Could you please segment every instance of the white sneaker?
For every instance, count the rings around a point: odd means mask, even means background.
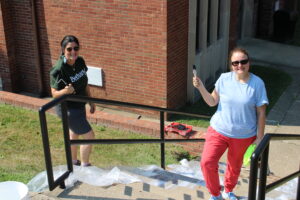
[[[229,193],[224,192],[223,191],[222,196],[224,199],[233,200],[238,200],[238,199],[234,193],[232,192],[227,192]]]

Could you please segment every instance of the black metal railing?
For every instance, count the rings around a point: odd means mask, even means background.
[[[164,139],[164,113],[170,113],[205,118],[210,118],[207,116],[182,112],[180,111],[156,107],[116,101],[92,98],[89,97],[66,95],[53,100],[43,106],[39,110],[39,115],[44,149],[46,169],[48,180],[49,190],[53,190],[58,186],[65,189],[65,180],[73,170],[70,145],[89,144],[121,144],[144,143],[160,143],[161,147],[161,167],[165,169],[165,143],[190,142],[204,142],[204,139]],[[69,140],[69,129],[67,117],[66,101],[90,102],[109,105],[129,107],[151,110],[160,112],[160,139],[104,139],[82,140]],[[300,140],[300,135],[284,134],[266,134],[259,145],[258,145],[251,158],[250,175],[248,197],[249,200],[253,200],[257,199],[261,200],[265,200],[265,194],[292,179],[298,176],[297,199],[300,199],[300,170],[293,173],[273,183],[266,185],[268,165],[269,146],[270,140]],[[54,181],[52,162],[51,158],[47,125],[46,116],[46,111],[52,108],[60,103],[62,107],[62,118],[67,166],[67,171]],[[257,177],[259,167],[260,169],[260,174],[258,191],[258,195],[256,198]],[[260,168],[259,165],[259,159],[260,161]]]
[[[260,143],[257,147],[252,155],[251,160],[250,171],[250,175],[248,195],[248,200],[253,200],[257,199],[260,200],[265,200],[265,194],[275,189],[285,183],[293,179],[294,178],[298,177],[298,183],[297,190],[296,199],[300,199],[300,168],[299,170],[284,177],[268,185],[266,184],[267,180],[268,161],[269,153],[269,146],[271,140],[300,140],[300,135],[290,134],[266,134]],[[259,164],[259,159],[261,160],[260,165],[259,184],[258,188],[257,187],[257,179]],[[290,162],[300,162],[300,159],[296,160]],[[257,190],[258,189],[257,196],[256,195]]]
[[[65,95],[59,98],[53,100],[49,102],[43,106],[39,109],[39,114],[42,136],[44,150],[46,169],[48,180],[49,190],[53,190],[58,186],[65,189],[65,185],[64,181],[73,170],[72,160],[71,155],[71,145],[88,144],[121,144],[144,143],[160,143],[161,155],[161,167],[165,169],[165,143],[192,142],[204,142],[204,139],[164,139],[164,130],[165,124],[164,113],[170,113],[191,116],[203,118],[210,118],[207,116],[182,112],[180,111],[156,107],[144,105],[108,100],[93,98],[82,96]],[[89,102],[100,104],[109,105],[128,107],[151,110],[160,112],[160,139],[106,139],[70,140],[69,137],[69,127],[67,118],[67,114],[66,101]],[[67,171],[58,178],[54,180],[52,163],[50,149],[46,116],[46,111],[59,104],[61,104],[62,120],[64,137],[66,158],[67,164]]]

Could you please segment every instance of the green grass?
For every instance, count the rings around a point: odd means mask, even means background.
[[[38,114],[38,112],[16,107],[10,105],[0,104],[0,164],[0,182],[11,180],[18,181],[26,183],[34,177],[38,173],[45,170],[44,156]],[[126,144],[122,145],[94,145],[93,151],[91,155],[91,161],[94,165],[99,167],[124,166],[139,166],[153,164],[160,166],[160,144]],[[53,166],[62,165],[66,164],[63,137],[61,123],[60,119],[52,115],[47,115],[47,121]],[[92,125],[97,138],[115,139],[126,138],[151,138],[151,137],[135,133],[115,130],[102,126]],[[166,164],[176,163],[184,156],[189,159],[189,154],[180,147],[169,144],[166,144]]]
[[[267,115],[286,88],[291,84],[292,78],[288,74],[283,71],[276,69],[272,68],[260,66],[251,66],[251,72],[255,74],[260,77],[264,81],[266,88],[269,101],[269,104],[267,108]],[[210,117],[213,115],[217,108],[217,106],[213,107],[209,107],[201,98],[198,102],[192,105],[188,105],[182,108],[181,111],[209,116]],[[209,119],[199,118],[187,116],[179,115],[173,115],[170,120],[188,124],[191,125],[201,127],[209,127]]]

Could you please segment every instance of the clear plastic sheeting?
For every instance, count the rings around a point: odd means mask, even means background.
[[[96,186],[110,186],[114,184],[129,184],[135,182],[142,182],[151,185],[167,189],[174,188],[179,186],[186,187],[193,189],[198,186],[205,186],[204,179],[200,167],[199,161],[188,161],[184,159],[178,164],[172,164],[167,166],[165,170],[155,165],[149,165],[141,167],[124,167],[126,166],[114,167],[111,169],[102,169],[95,166],[87,167],[83,167],[73,166],[74,170],[65,181],[66,188],[71,188],[77,181]],[[296,199],[297,182],[297,178],[266,194],[266,200],[279,200]],[[36,192],[40,192],[48,190],[47,173],[45,171],[38,174],[27,184],[29,191]],[[67,166],[58,166],[53,169],[54,178],[55,180],[65,172],[67,171]],[[220,182],[223,186],[223,177],[226,167],[226,163],[219,163],[219,173],[223,175],[220,176]],[[247,199],[245,196],[241,199]]]
[[[127,184],[135,182],[141,182],[168,189],[178,186],[193,188],[198,185],[204,186],[205,185],[199,165],[199,161],[188,161],[184,159],[178,164],[168,165],[166,171],[155,165],[150,165],[136,168],[123,166],[117,167],[107,170],[102,169],[95,166],[87,167],[83,167],[73,166],[74,170],[65,181],[66,188],[71,188],[77,181],[96,186],[109,186],[115,184]],[[41,192],[48,189],[48,183],[46,171],[43,171],[35,176],[28,184],[29,191],[36,192]],[[67,171],[67,167],[62,165],[53,168],[54,181],[55,180]]]
[[[66,188],[70,188],[78,181],[88,184],[96,186],[108,186],[119,183],[127,184],[135,182],[142,181],[141,180],[125,172],[121,172],[119,168],[115,167],[110,170],[104,170],[94,166],[86,167],[73,166],[73,171],[65,181]],[[46,171],[43,171],[35,176],[27,185],[30,191],[36,192],[40,192],[44,191],[48,189],[48,181]],[[53,168],[54,181],[55,180],[67,171],[67,166],[62,166],[62,165]]]
[[[296,199],[297,190],[298,178],[296,178],[292,180],[277,188],[266,194],[266,200],[289,200]]]
[[[200,168],[199,161],[190,161],[190,162],[184,159],[178,164],[167,165],[167,170],[163,170],[163,169],[154,165],[146,166],[138,168],[121,167],[121,169],[130,173],[136,175],[145,183],[167,189],[173,188],[179,186],[193,188],[197,186],[206,186]]]

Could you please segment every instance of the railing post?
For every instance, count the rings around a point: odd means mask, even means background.
[[[67,105],[66,101],[63,101],[61,104],[62,119],[63,129],[65,145],[65,150],[67,163],[68,169],[71,173],[73,170],[72,157],[71,150],[71,146],[69,132],[69,127],[67,109]]]
[[[45,111],[41,110],[39,112],[40,123],[42,136],[42,137],[45,160],[46,169],[47,173],[49,189],[52,190],[54,187],[54,180],[52,168],[51,154],[50,149],[49,143],[49,139],[47,125]]]
[[[162,111],[160,111],[160,139],[164,141],[164,125],[165,127],[164,122],[164,112]],[[161,166],[164,170],[165,168],[165,143],[163,142],[159,145],[161,145]]]
[[[269,143],[268,143],[263,153],[261,158],[260,175],[259,183],[258,194],[258,200],[265,200],[266,188],[266,183],[267,175],[268,165],[269,147]]]
[[[296,199],[300,199],[300,176],[298,176],[298,181],[297,194]],[[300,169],[300,164],[299,166],[299,171]]]
[[[248,199],[251,200],[255,200],[256,198],[256,194],[257,178],[258,164],[258,160],[255,156],[255,159],[253,159],[254,156],[252,155],[251,163],[250,168],[250,178],[249,182]]]

